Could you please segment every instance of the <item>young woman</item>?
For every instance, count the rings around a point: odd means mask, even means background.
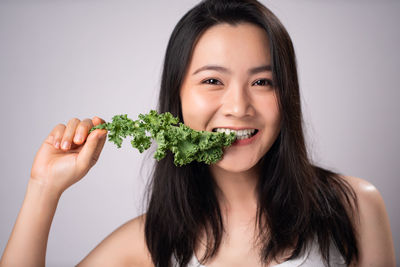
[[[247,266],[395,266],[394,251],[388,219],[382,198],[374,186],[359,178],[340,175],[313,165],[308,158],[304,140],[295,55],[290,38],[278,19],[265,7],[254,0],[207,0],[197,5],[182,18],[174,29],[167,48],[159,100],[159,112],[172,112],[193,129],[210,131],[228,129],[242,136],[234,145],[226,149],[220,161],[210,166],[195,162],[182,167],[175,167],[171,154],[156,164],[152,182],[150,202],[146,214],[127,222],[111,234],[92,251],[78,266],[201,266]],[[33,164],[25,200],[1,261],[1,266],[44,266],[49,229],[60,195],[70,186],[82,178],[97,161],[106,139],[106,130],[97,130],[88,135],[90,127],[104,121],[96,117],[91,120],[71,119],[67,125],[58,124],[39,149]]]

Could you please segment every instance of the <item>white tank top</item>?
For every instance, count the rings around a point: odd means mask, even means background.
[[[295,259],[287,261],[277,265],[271,267],[297,267],[301,266],[302,267],[325,267],[322,255],[321,255],[319,250],[319,246],[314,242],[307,252],[303,255]],[[330,250],[330,263],[331,267],[342,267],[347,266],[343,258],[335,246],[331,245]],[[207,266],[200,264],[194,253],[193,254],[192,258],[187,267],[207,267]],[[173,259],[173,267],[179,267],[174,258]]]

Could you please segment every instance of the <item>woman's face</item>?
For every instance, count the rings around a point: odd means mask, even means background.
[[[252,24],[244,23],[234,26],[227,24],[219,24],[208,29],[199,39],[194,49],[190,63],[180,91],[183,119],[186,125],[196,130],[214,131],[218,129],[226,129],[241,130],[237,134],[244,134],[243,139],[236,142],[225,150],[223,158],[211,167],[218,167],[231,172],[240,172],[252,169],[269,149],[278,136],[280,129],[280,116],[276,92],[272,84],[272,72],[270,66],[271,62],[268,39],[264,30]],[[255,134],[251,134],[255,129]]]

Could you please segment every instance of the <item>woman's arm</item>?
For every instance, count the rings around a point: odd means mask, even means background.
[[[28,185],[24,201],[9,240],[6,247],[2,258],[0,262],[0,266],[45,266],[45,258],[48,236],[50,228],[60,196],[47,188],[43,185],[31,179]]]
[[[354,266],[362,266],[379,267],[383,266],[388,267],[395,267],[396,263],[393,243],[389,220],[383,199],[378,190],[370,183],[362,179],[354,177],[344,177],[351,185],[357,194],[359,206],[359,220],[355,220],[356,228],[358,232],[358,240],[360,255],[359,262]]]
[[[21,209],[0,262],[0,267],[13,266],[29,267],[32,266],[44,266],[45,262],[46,250],[49,232],[58,202],[61,195],[67,188],[81,179],[98,160],[106,139],[107,131],[103,130],[96,130],[89,135],[88,133],[92,126],[104,122],[99,118],[94,118],[93,120],[87,119],[81,122],[78,118],[70,120],[67,126],[61,124],[57,125],[42,144],[35,157],[31,170],[31,174],[22,208]],[[59,146],[64,143],[68,144],[65,146]]]
[[[94,266],[103,267],[114,266],[147,267],[151,267],[153,266],[150,254],[149,254],[145,240],[144,228],[145,220],[145,214],[129,221],[117,229],[106,238],[78,264],[78,267]]]

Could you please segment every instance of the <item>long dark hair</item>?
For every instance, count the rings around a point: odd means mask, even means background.
[[[353,222],[357,207],[357,201],[354,191],[338,174],[314,165],[308,157],[302,126],[302,117],[295,54],[290,37],[278,18],[267,8],[255,0],[207,0],[201,2],[183,16],[174,29],[170,38],[165,57],[158,108],[159,112],[170,112],[183,121],[179,93],[196,41],[209,27],[222,23],[233,25],[245,22],[254,24],[264,29],[269,39],[273,79],[277,92],[281,118],[281,131],[271,148],[260,161],[261,171],[257,186],[258,198],[257,218],[258,240],[261,245],[260,255],[262,262],[269,262],[286,249],[294,248],[289,260],[303,254],[311,241],[317,241],[325,263],[329,265],[329,247],[335,245],[347,264],[358,259],[356,232]],[[181,267],[187,265],[193,255],[200,233],[205,230],[207,240],[207,249],[202,261],[216,255],[220,245],[224,230],[220,207],[216,195],[216,185],[207,165],[196,162],[177,168],[173,163],[173,155],[169,154],[156,164],[150,186],[150,196],[146,217],[145,230],[146,242],[155,266],[169,266],[174,256]]]

